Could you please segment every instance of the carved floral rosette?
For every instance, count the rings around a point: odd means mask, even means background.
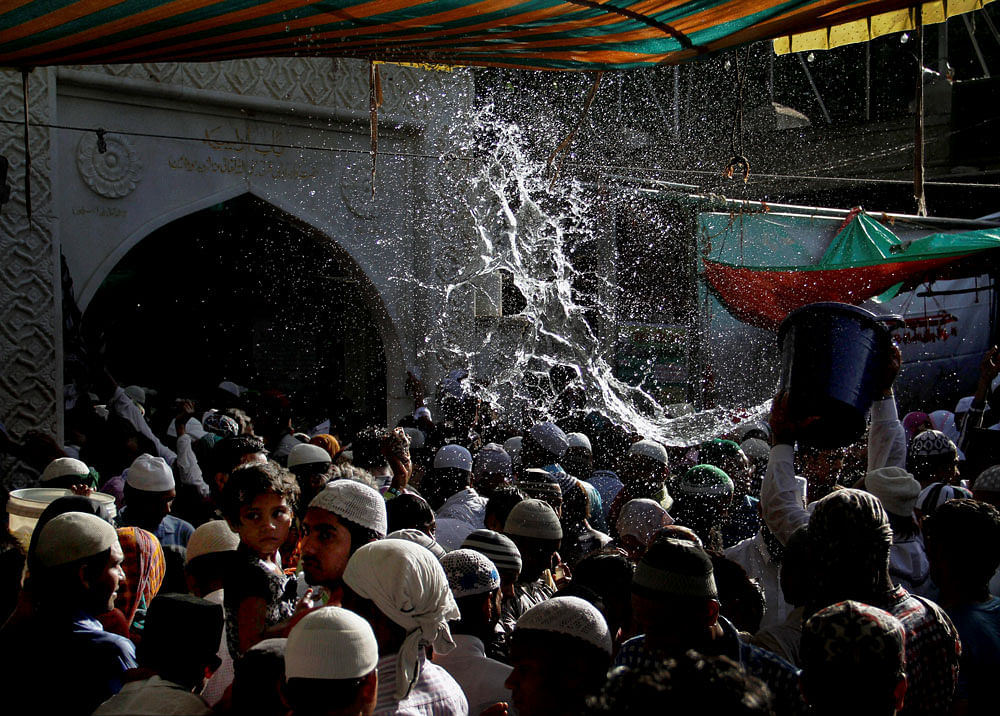
[[[142,164],[129,136],[111,134],[104,136],[105,152],[100,152],[97,134],[86,133],[80,140],[77,150],[77,167],[80,175],[86,185],[98,195],[113,199],[122,198],[133,192],[142,177]]]

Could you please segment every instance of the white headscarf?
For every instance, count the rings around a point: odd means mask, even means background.
[[[399,651],[396,670],[396,700],[405,699],[420,674],[421,650],[429,644],[437,653],[446,654],[455,647],[447,621],[460,619],[461,615],[453,596],[445,573],[440,563],[428,549],[415,543],[403,540],[382,540],[367,544],[358,549],[348,562],[343,577],[345,584],[360,597],[370,600],[390,619],[406,631],[407,635]]]

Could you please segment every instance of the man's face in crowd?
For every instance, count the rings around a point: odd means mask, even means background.
[[[302,525],[302,536],[300,546],[305,577],[309,584],[331,586],[340,582],[350,555],[351,545],[351,535],[336,515],[324,509],[314,507],[307,510]]]
[[[167,491],[157,492],[151,492],[136,490],[130,493],[128,508],[129,518],[140,527],[149,531],[154,532],[158,528],[164,517],[170,513],[172,504],[176,496],[176,491],[172,489]]]
[[[511,651],[511,664],[513,668],[504,685],[511,690],[513,705],[519,716],[545,716],[562,711],[563,695],[551,673],[553,655],[532,653],[514,646]]]
[[[117,541],[110,550],[108,560],[98,573],[84,577],[88,598],[92,606],[92,613],[99,614],[109,611],[114,608],[114,604],[117,597],[119,587],[125,580],[125,573],[121,566],[125,555]]]

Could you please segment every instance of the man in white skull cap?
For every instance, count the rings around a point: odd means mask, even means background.
[[[114,527],[96,515],[69,511],[55,517],[42,528],[29,559],[32,564],[36,614],[22,623],[7,626],[0,634],[0,648],[6,656],[4,669],[0,670],[0,687],[4,695],[4,713],[91,714],[97,706],[122,688],[125,671],[136,667],[135,648],[128,639],[105,631],[96,617],[113,609],[124,574],[121,566],[124,556]],[[60,665],[57,681],[52,675],[56,664]]]
[[[456,648],[446,654],[434,654],[434,662],[447,670],[461,686],[470,704],[470,713],[477,714],[496,703],[510,701],[510,691],[503,685],[511,671],[511,667],[486,656],[486,645],[492,638],[501,613],[500,590],[500,575],[494,563],[480,552],[464,548],[450,552],[440,560],[461,613],[461,619],[450,624]]]
[[[61,457],[53,460],[46,467],[40,476],[39,481],[41,486],[47,488],[62,488],[69,489],[75,487],[88,487],[93,489],[97,487],[96,481],[89,467],[80,460],[69,457]]]
[[[621,510],[625,503],[633,499],[651,499],[659,503],[668,513],[673,505],[673,500],[666,487],[666,482],[669,477],[669,462],[666,450],[660,443],[647,439],[643,439],[632,444],[628,449],[627,456],[621,470],[623,488],[619,491],[608,510],[608,526],[616,526]]]
[[[343,594],[343,575],[349,559],[360,547],[386,536],[387,524],[385,500],[374,488],[352,480],[342,479],[330,483],[311,500],[302,522],[300,552],[306,582],[315,587],[324,587],[329,593],[328,605],[340,606]]]
[[[428,549],[406,540],[381,540],[363,546],[351,557],[343,576],[345,586],[343,606],[367,619],[375,634],[380,657],[378,662],[379,682],[375,714],[434,714],[443,716],[468,713],[468,702],[458,683],[442,668],[426,659],[426,647],[431,646],[436,653],[446,654],[455,647],[447,622],[461,617],[440,563]]]
[[[170,514],[172,503],[176,496],[175,483],[172,470],[163,458],[142,454],[134,460],[126,472],[124,492],[125,504],[121,517],[122,525],[139,527],[155,534],[165,550],[172,547],[179,548],[182,556],[195,529],[191,524]]]
[[[548,572],[552,567],[563,536],[562,526],[557,515],[550,505],[538,499],[529,499],[516,504],[508,516],[503,531],[517,546],[521,559],[521,571],[512,596],[504,601],[501,628],[509,634],[520,616],[530,608],[551,597],[554,591]]]
[[[290,631],[285,650],[285,672],[284,697],[291,707],[293,716],[369,716],[375,710],[378,684],[378,645],[371,627],[363,618],[348,610],[329,605],[308,614]]]
[[[498,487],[511,484],[513,480],[513,465],[511,457],[502,446],[496,443],[488,443],[482,447],[475,457],[473,467],[473,484],[477,491],[488,497],[491,492]]]
[[[486,501],[471,485],[473,472],[473,460],[470,452],[460,445],[450,444],[443,447],[435,454],[432,471],[425,479],[425,484],[421,484],[425,497],[433,508],[438,519],[445,518],[457,519],[467,523],[474,529],[483,528],[483,524]]]
[[[599,691],[605,682],[612,655],[612,638],[603,615],[594,606],[579,597],[554,597],[530,609],[519,618],[511,639],[510,657],[513,670],[505,683],[512,691],[513,704],[520,716],[574,716],[585,712],[586,697]]]
[[[522,469],[535,468],[547,469],[551,466],[558,465],[568,448],[568,439],[564,431],[553,422],[545,421],[534,425],[523,438],[520,454]]]

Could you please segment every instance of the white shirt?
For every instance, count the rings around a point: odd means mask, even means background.
[[[511,692],[503,685],[513,668],[487,657],[483,643],[478,637],[462,634],[452,634],[457,648],[446,654],[434,654],[433,661],[448,671],[461,687],[467,698],[470,708],[470,714],[476,716],[487,708],[500,701],[511,703]]]
[[[201,697],[187,690],[182,686],[165,680],[158,676],[154,676],[149,679],[127,683],[122,688],[120,692],[103,703],[94,712],[95,716],[127,715],[132,716],[206,716],[212,714],[212,710]]]
[[[177,456],[174,452],[165,446],[161,442],[153,433],[139,408],[120,386],[116,386],[115,390],[107,405],[107,409],[129,422],[135,429],[154,443],[158,456],[164,458],[168,464],[173,464]]]
[[[487,500],[481,496],[472,487],[466,487],[449,497],[440,508],[436,511],[435,515],[437,519],[446,518],[455,519],[467,523],[475,529],[480,529],[484,527],[485,512]]]
[[[794,472],[794,447],[786,444],[779,444],[772,447],[761,489],[761,503],[764,519],[768,527],[781,543],[785,544],[794,531],[808,522],[810,514],[801,502]],[[905,467],[905,432],[898,418],[894,397],[874,402],[872,407],[868,443],[868,470],[889,466]]]
[[[207,682],[201,695],[209,705],[214,706],[222,700],[225,692],[234,679],[234,670],[233,661],[227,645],[226,627],[223,623],[220,645],[217,654],[221,662],[220,665]],[[207,594],[204,598],[208,601],[222,606],[224,602],[224,589],[219,589]]]
[[[209,487],[204,481],[202,471],[192,448],[194,438],[191,434],[185,433],[177,438],[177,456],[173,466],[178,484],[194,486],[202,497],[208,497],[210,493]]]
[[[759,530],[755,536],[742,541],[724,550],[725,557],[741,565],[750,577],[755,579],[764,589],[766,609],[760,625],[762,629],[783,623],[794,607],[785,600],[780,585],[779,573],[780,565],[774,561]]]
[[[395,700],[397,653],[380,659],[377,666],[378,674],[377,700],[373,716],[467,716],[469,712],[468,702],[461,688],[452,676],[443,668],[425,659],[423,651],[419,655],[421,666],[420,674],[406,698],[400,701]]]

